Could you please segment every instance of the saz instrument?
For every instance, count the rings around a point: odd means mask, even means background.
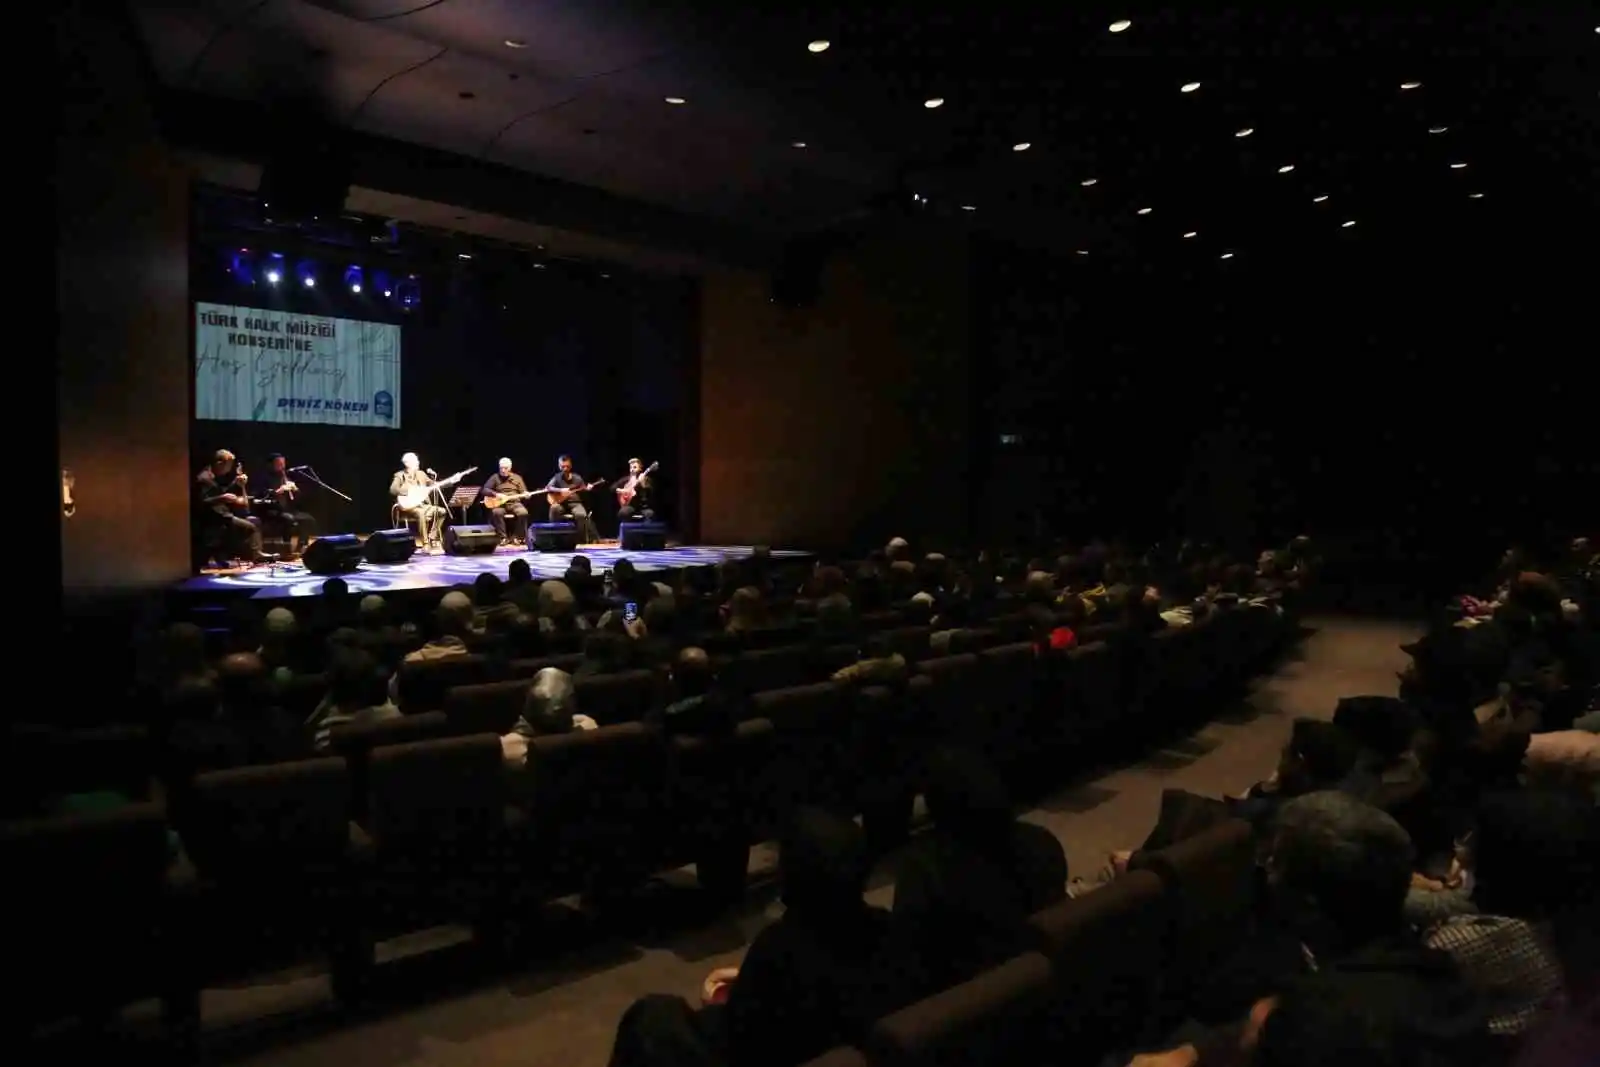
[[[659,463],[655,461],[638,474],[630,476],[624,485],[618,487],[616,491],[620,504],[627,506],[636,495],[638,483],[647,477],[658,469]]]
[[[458,472],[446,478],[419,486],[410,486],[397,498],[397,502],[402,510],[411,511],[427,503],[429,495],[436,489],[442,489],[454,484],[464,477],[476,471],[476,466]]]
[[[484,505],[490,510],[534,496],[537,491],[525,491],[506,494],[485,494],[483,500]]]
[[[553,507],[561,505],[577,495],[592,489],[603,487],[607,483],[603,480],[587,483],[581,486],[558,490],[545,490],[546,496],[549,505]]]

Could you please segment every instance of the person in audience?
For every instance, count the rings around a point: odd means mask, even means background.
[[[573,677],[565,671],[546,667],[537,672],[528,691],[523,710],[512,732],[526,739],[568,733],[576,729],[587,730],[597,729],[598,723],[578,710],[577,692]]]
[[[219,721],[233,737],[228,766],[241,766],[289,761],[305,755],[305,745],[296,723],[271,703],[270,679],[263,658],[254,653],[242,652],[227,655],[218,663],[217,680]]]
[[[475,612],[475,627],[480,630],[484,629],[487,615],[501,603],[504,584],[498,576],[488,572],[482,572],[474,579],[471,596]]]
[[[267,611],[263,620],[260,642],[257,653],[265,664],[272,682],[279,685],[291,682],[297,673],[299,626],[297,618],[287,607],[275,607]]]
[[[368,652],[358,647],[352,646],[339,649],[331,656],[327,673],[328,685],[327,693],[306,724],[311,736],[311,747],[318,752],[330,751],[333,728],[348,724],[363,724],[402,717],[399,708],[389,698],[387,678],[378,661]]]
[[[207,656],[204,630],[192,623],[180,622],[168,626],[163,633],[159,648],[157,669],[155,682],[160,689],[171,689],[191,681],[210,681],[215,674]]]
[[[1251,822],[1259,828],[1266,828],[1284,802],[1316,791],[1338,789],[1346,782],[1355,767],[1359,750],[1355,741],[1338,724],[1299,717],[1292,723],[1291,736],[1281,753],[1277,769],[1272,777],[1250,788],[1234,807],[1234,814]]]
[[[655,596],[655,585],[645,576],[640,573],[632,560],[624,558],[617,561],[613,566],[611,574],[613,593],[607,598],[610,607],[620,607],[629,602],[635,603],[641,611]]]
[[[834,682],[852,686],[901,685],[908,679],[909,667],[905,658],[894,646],[891,638],[882,633],[869,634],[864,642],[857,662],[836,671],[831,677]]]
[[[901,861],[895,886],[893,921],[920,962],[919,977],[928,982],[927,992],[943,989],[1027,949],[1030,945],[1029,916],[1066,898],[1068,871],[1064,848],[1050,831],[1015,819],[1005,787],[998,774],[980,757],[968,751],[944,748],[929,756],[923,792],[934,830],[917,838]]]
[[[729,695],[720,690],[710,657],[703,648],[688,647],[681,650],[672,663],[671,682],[673,699],[665,705],[656,718],[668,736],[684,734],[721,736],[732,733],[737,724],[737,714]]]
[[[900,613],[905,625],[925,627],[931,624],[934,613],[935,603],[933,594],[925,591],[918,591],[907,600]]]
[[[1413,712],[1400,699],[1380,696],[1341,697],[1334,712],[1333,723],[1361,747],[1346,790],[1382,808],[1387,797],[1418,787],[1426,780],[1417,758],[1412,751],[1412,741],[1418,727]]]
[[[470,650],[466,639],[473,634],[475,623],[475,611],[472,601],[467,594],[458,590],[453,590],[442,597],[434,612],[435,637],[404,657],[404,664],[422,663],[468,654]]]
[[[548,580],[540,584],[538,594],[538,607],[539,629],[546,635],[574,634],[589,629],[589,622],[577,611],[577,601],[571,588],[564,581]]]
[[[586,556],[580,554],[573,557],[562,579],[573,595],[578,606],[585,612],[600,611],[605,607],[604,596],[604,583],[594,575],[592,561]]]
[[[724,629],[728,634],[746,634],[759,629],[765,625],[765,605],[759,589],[749,586],[740,586],[726,603],[725,610],[726,621]]]
[[[1596,972],[1594,923],[1600,916],[1600,816],[1592,802],[1564,794],[1518,790],[1491,794],[1480,804],[1472,846],[1471,895],[1478,914],[1458,914],[1429,927],[1423,938],[1428,945],[1451,954],[1469,983],[1486,999],[1490,1033],[1507,1037],[1527,1032],[1563,989],[1568,961],[1580,987],[1590,985]]]
[[[915,994],[894,945],[889,915],[862,899],[871,865],[862,830],[851,820],[815,809],[800,809],[779,844],[779,862],[784,915],[759,933],[745,954],[720,1013],[731,1067],[793,1067],[831,1048],[859,1040],[875,1020],[901,1006]]]
[[[575,677],[582,678],[621,673],[632,669],[632,639],[621,629],[622,621],[619,616],[615,621],[617,628],[611,629],[604,626],[589,633],[584,639],[583,658],[575,673]]]

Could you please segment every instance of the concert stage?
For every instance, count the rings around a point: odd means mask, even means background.
[[[353,594],[382,593],[449,587],[472,583],[480,573],[490,572],[504,578],[513,559],[522,558],[528,562],[535,580],[563,577],[574,554],[589,558],[597,575],[609,569],[620,559],[629,558],[641,573],[714,565],[752,556],[753,546],[680,546],[657,551],[625,552],[613,545],[584,546],[579,553],[542,553],[507,547],[492,554],[475,556],[415,555],[408,562],[385,565],[361,564],[356,571],[341,575]],[[327,576],[313,575],[298,563],[265,564],[237,571],[200,574],[177,585],[177,593],[244,597],[259,600],[318,595]],[[772,550],[773,559],[805,558],[811,553],[789,550]]]

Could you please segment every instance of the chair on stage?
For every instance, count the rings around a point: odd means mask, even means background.
[[[420,518],[416,511],[405,511],[397,501],[391,507],[390,529],[414,529],[416,538],[420,541],[423,535]]]

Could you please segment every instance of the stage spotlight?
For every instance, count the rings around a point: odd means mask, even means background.
[[[239,248],[231,257],[229,271],[241,284],[254,285],[256,281],[256,269],[255,258],[248,248]]]
[[[264,275],[267,282],[272,285],[277,285],[283,278],[285,270],[284,256],[279,253],[273,253],[268,258]]]
[[[398,282],[393,291],[398,302],[402,309],[409,310],[416,308],[421,302],[421,288],[418,280],[414,274]]]
[[[363,272],[361,267],[352,265],[344,273],[343,280],[350,292],[358,294],[363,291]]]
[[[312,288],[316,287],[315,265],[308,260],[297,265],[296,275],[301,285],[306,288]]]

